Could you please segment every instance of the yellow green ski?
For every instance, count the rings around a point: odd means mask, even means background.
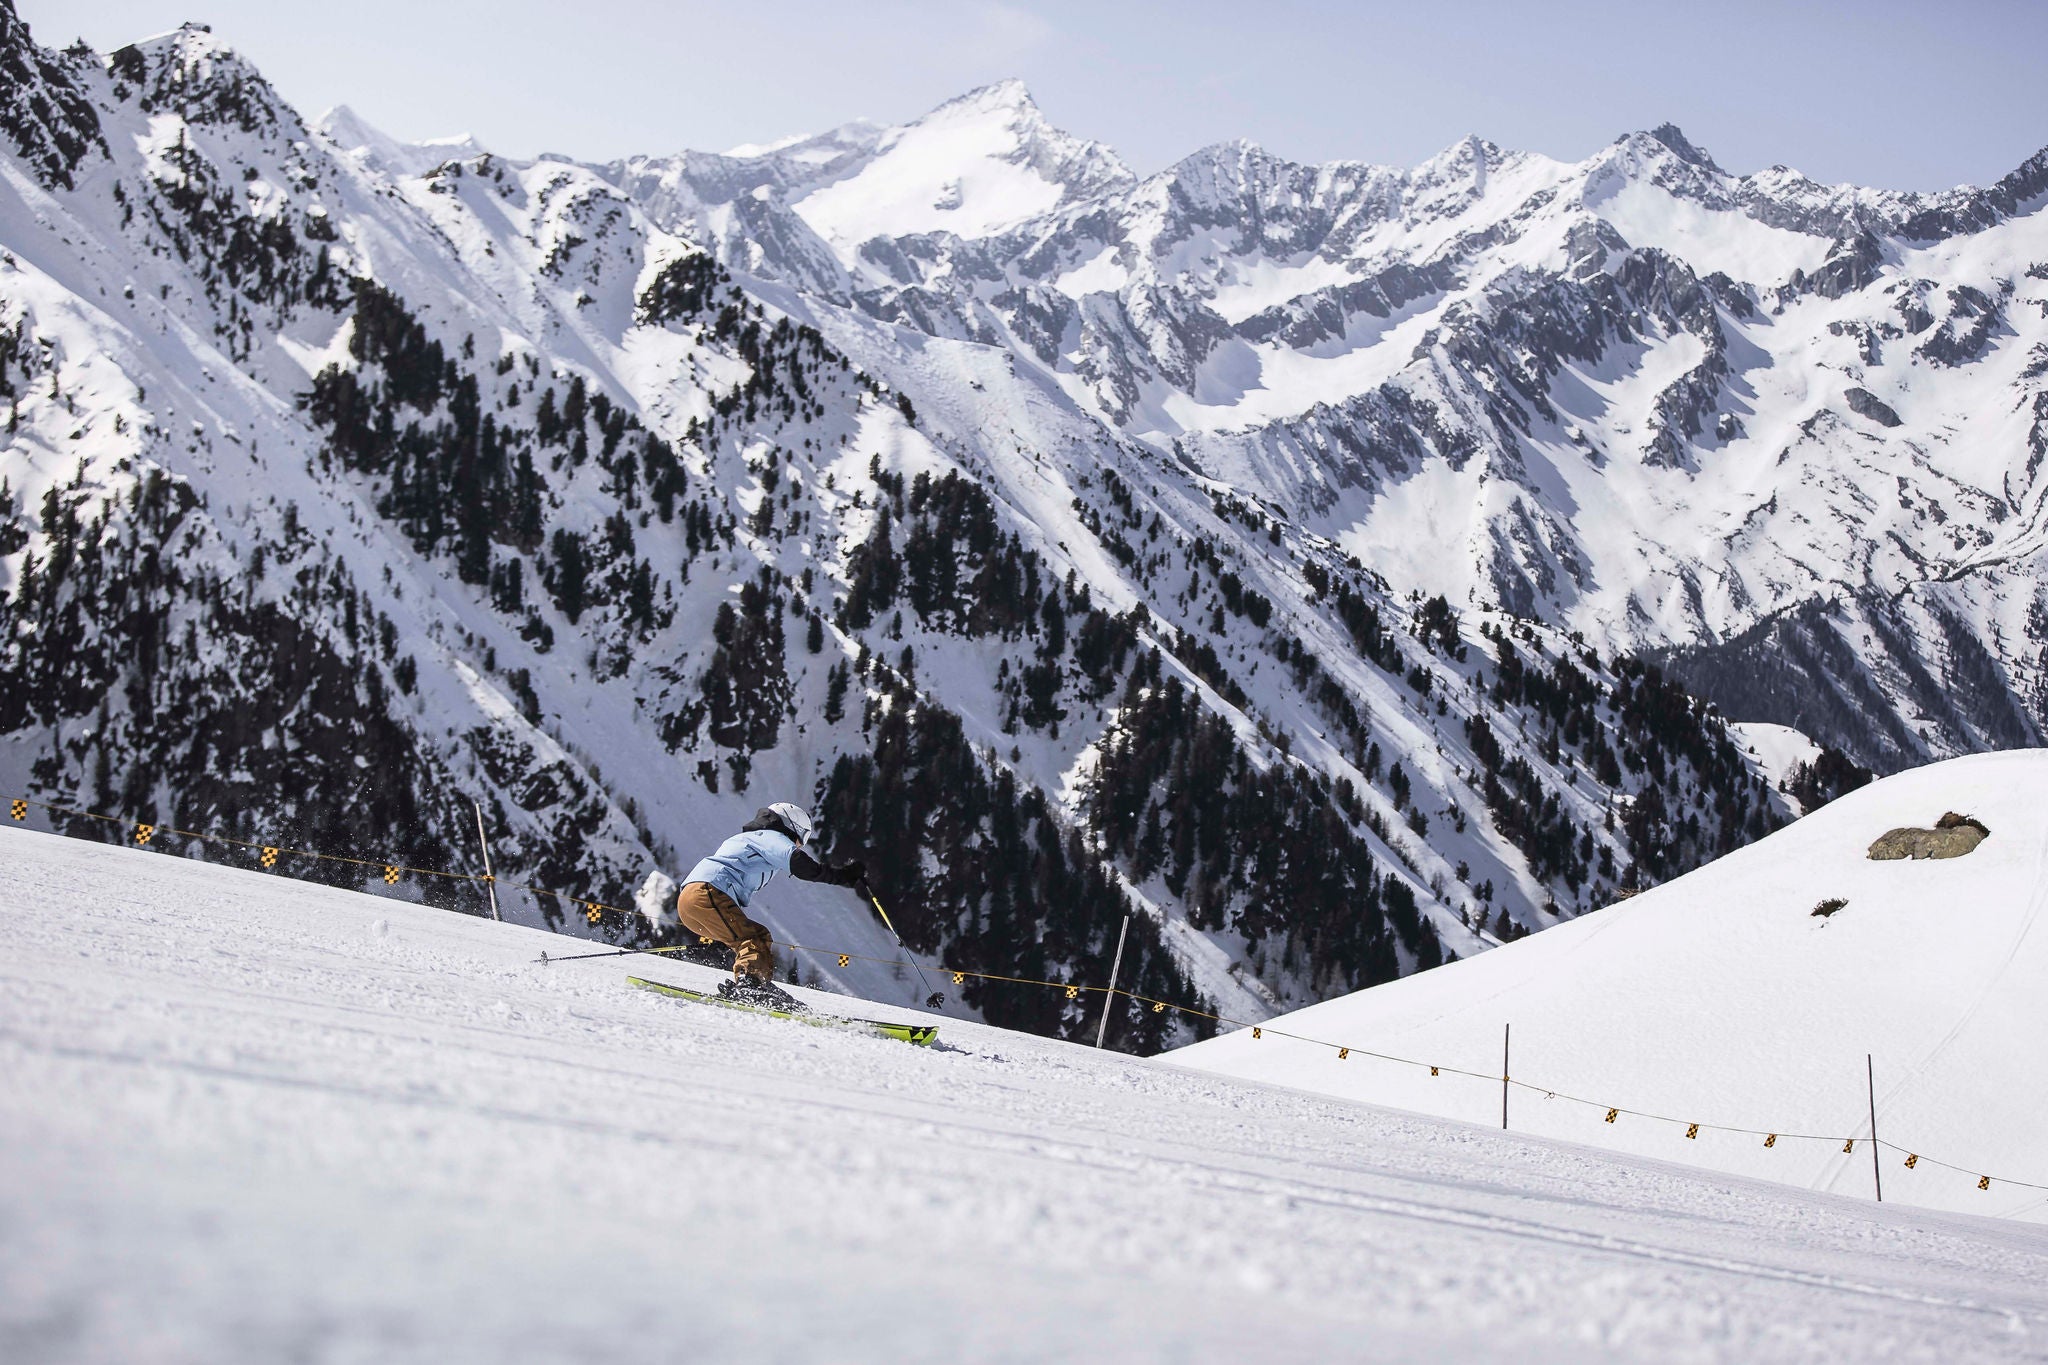
[[[937,1038],[938,1028],[934,1025],[896,1023],[814,1012],[796,1012],[729,999],[715,993],[702,992],[666,983],[630,976],[626,979],[631,986],[668,996],[719,1007],[761,1014],[814,1026],[861,1032],[907,1042],[919,1046],[928,1046]]]

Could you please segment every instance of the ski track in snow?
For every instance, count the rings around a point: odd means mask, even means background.
[[[697,1360],[795,1361],[1124,1360],[2048,1360],[2048,1231],[2035,1225],[1882,1207],[1189,1071],[946,1019],[934,1050],[684,1004],[627,989],[627,970],[702,985],[713,972],[645,957],[535,965],[559,939],[538,931],[140,852],[8,829],[0,1032],[0,1357],[10,1361]],[[824,996],[824,1003],[891,1018],[911,1012]]]

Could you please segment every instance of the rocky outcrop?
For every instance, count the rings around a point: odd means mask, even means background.
[[[1888,428],[1895,428],[1903,424],[1895,410],[1862,387],[1851,387],[1845,391],[1844,398],[1851,410],[1857,414]]]
[[[1995,335],[2002,329],[2004,320],[1999,305],[1982,291],[1960,284],[1948,290],[1949,312],[1941,327],[1918,348],[1917,354],[1935,364],[1957,368],[1981,358]]]
[[[0,129],[47,188],[73,188],[75,168],[93,150],[105,151],[99,120],[90,100],[77,88],[65,57],[43,51],[34,44],[26,25],[17,17],[12,0],[0,0]]]
[[[1971,816],[1948,811],[1933,828],[1901,827],[1888,831],[1871,844],[1867,855],[1870,860],[1945,859],[1965,856],[1976,849],[1990,833],[1987,827]]]

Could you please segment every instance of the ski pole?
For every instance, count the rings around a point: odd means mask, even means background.
[[[928,992],[925,1004],[927,1008],[936,1009],[944,1005],[944,993],[931,992],[921,967],[902,941],[900,934],[894,928],[879,900],[870,888],[863,886],[862,891],[881,917],[885,926],[896,940],[896,944],[910,962],[920,979],[921,984]]]
[[[643,948],[631,948],[567,955],[550,956],[544,949],[539,957],[533,961],[538,965],[548,965],[559,962],[641,954],[662,954],[687,951],[689,944],[665,947]]]

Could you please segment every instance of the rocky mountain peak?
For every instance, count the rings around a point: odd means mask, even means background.
[[[1136,177],[1109,145],[1073,135],[1051,124],[1021,78],[1007,78],[950,100],[898,131],[899,137],[924,129],[953,128],[978,124],[999,126],[1015,146],[1009,158],[1030,166],[1039,174],[1064,186],[1066,202],[1135,183]]]
[[[115,50],[108,59],[109,72],[126,87],[134,87],[145,111],[174,113],[191,124],[232,126],[249,133],[300,135],[306,128],[296,111],[280,98],[258,68],[205,25],[188,22],[181,27]]]
[[[1159,174],[1158,178],[1176,185],[1184,193],[1201,193],[1206,186],[1211,195],[1233,198],[1261,193],[1294,165],[1251,140],[1240,138],[1209,144],[1184,157]]]
[[[1022,78],[1009,77],[978,87],[939,105],[927,118],[952,110],[999,110],[1042,119],[1043,114]]]
[[[1666,122],[1649,131],[1648,136],[1669,149],[1682,160],[1706,170],[1719,173],[1720,169],[1708,153],[1688,140],[1675,123]]]

